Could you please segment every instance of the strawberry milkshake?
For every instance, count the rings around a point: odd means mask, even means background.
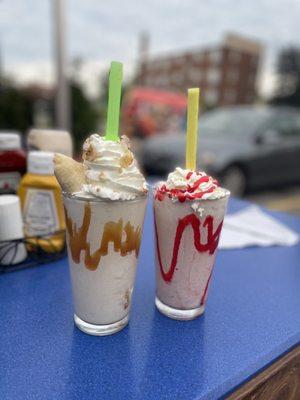
[[[170,173],[166,182],[161,182],[154,188],[154,210],[156,245],[156,280],[157,284],[156,305],[160,312],[173,319],[189,320],[201,315],[204,311],[207,295],[218,244],[230,192],[219,186],[217,181],[203,172],[186,169],[176,168],[174,172]]]

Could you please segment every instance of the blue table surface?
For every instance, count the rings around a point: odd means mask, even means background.
[[[205,314],[197,320],[186,322],[175,321],[165,317],[155,310],[154,301],[155,291],[152,215],[150,205],[147,212],[130,323],[124,330],[117,334],[105,337],[88,336],[73,326],[71,291],[66,259],[36,268],[0,275],[0,307],[1,311],[0,348],[1,371],[0,378],[0,395],[1,399],[170,399],[216,399],[221,398],[300,342],[300,246],[286,247],[254,248],[219,251]],[[276,217],[300,233],[300,218],[277,213]],[[231,200],[230,210],[234,211],[244,207],[246,203]]]

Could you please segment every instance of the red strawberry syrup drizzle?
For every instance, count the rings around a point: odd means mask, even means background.
[[[208,291],[209,284],[212,276],[212,270],[207,281],[204,292],[201,299],[200,305],[203,305],[205,303]]]
[[[212,193],[218,185],[218,181],[214,179],[211,187],[204,191],[197,191],[197,190],[201,184],[209,182],[211,178],[205,174],[204,177],[201,173],[197,172],[195,173],[201,177],[195,181],[193,185],[187,184],[187,188],[181,189],[168,189],[165,183],[158,188],[156,188],[155,199],[162,201],[166,195],[170,198],[177,198],[179,202],[185,202],[186,199],[190,200],[201,199],[205,194]],[[186,179],[189,180],[194,173],[191,171],[186,174]]]
[[[172,259],[169,267],[167,271],[163,268],[160,251],[158,234],[157,229],[156,221],[154,218],[155,226],[156,243],[158,260],[162,277],[167,282],[171,282],[177,265],[178,257],[182,236],[184,232],[188,225],[191,225],[194,235],[194,245],[197,251],[201,253],[207,251],[212,255],[215,253],[218,243],[222,227],[223,221],[221,221],[217,228],[215,232],[213,232],[213,221],[214,221],[212,216],[207,216],[202,226],[207,228],[207,243],[201,244],[200,221],[195,214],[189,214],[178,221],[173,248]]]
[[[203,223],[203,228],[207,228],[207,243],[203,244],[201,242],[201,235],[200,231],[201,223],[195,214],[190,214],[179,220],[176,231],[171,262],[167,271],[163,268],[160,251],[158,234],[157,229],[156,220],[154,217],[157,254],[161,275],[165,282],[169,283],[171,282],[176,269],[182,236],[189,224],[193,229],[195,249],[200,253],[208,251],[212,255],[214,254],[217,248],[222,228],[223,222],[222,220],[214,233],[213,230],[214,218],[210,215],[206,217]],[[197,190],[202,183],[207,183],[211,178],[198,172],[195,173],[201,177],[191,185],[187,184],[187,188],[183,189],[168,189],[165,184],[156,189],[155,196],[155,200],[162,201],[167,196],[170,198],[177,198],[179,202],[184,202],[187,200],[201,199],[205,194],[215,191],[215,187],[219,185],[217,180],[212,180],[212,186],[206,190],[201,192]],[[208,278],[201,300],[201,305],[203,305],[206,299],[209,285],[212,275],[212,271]],[[189,180],[194,173],[191,171],[186,174],[186,179]]]

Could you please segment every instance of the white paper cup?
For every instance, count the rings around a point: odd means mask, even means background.
[[[0,198],[0,265],[13,265],[22,262],[27,256],[27,252],[24,243],[16,243],[15,240],[24,238],[22,217],[19,198],[15,195],[2,195]]]

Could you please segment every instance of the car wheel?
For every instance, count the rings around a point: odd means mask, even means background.
[[[225,171],[222,176],[222,185],[229,190],[233,196],[241,197],[244,195],[246,188],[246,177],[244,172],[240,167],[236,166],[229,166]]]

